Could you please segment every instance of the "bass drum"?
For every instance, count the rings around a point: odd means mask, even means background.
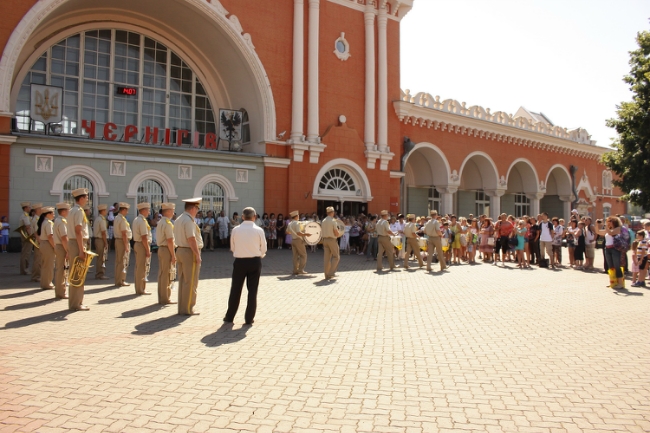
[[[304,232],[311,235],[303,238],[306,244],[311,246],[316,245],[321,241],[322,234],[322,230],[321,225],[317,222],[311,222],[307,224],[304,229]]]
[[[339,238],[343,236],[345,232],[345,225],[341,220],[337,219],[336,221],[337,229],[339,233],[339,236],[336,238]]]

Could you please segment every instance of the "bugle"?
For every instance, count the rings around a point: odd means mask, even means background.
[[[86,257],[84,261],[78,256],[74,258],[69,274],[69,282],[70,286],[75,287],[80,287],[84,285],[86,277],[92,261],[98,255],[90,251],[85,251]]]
[[[14,232],[18,232],[23,240],[28,241],[36,248],[40,249],[40,246],[38,242],[36,242],[36,238],[35,234],[29,235],[24,225],[21,225],[21,226],[14,230]]]

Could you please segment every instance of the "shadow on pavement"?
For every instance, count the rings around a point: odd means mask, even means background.
[[[614,294],[620,296],[644,296],[644,294],[640,292],[631,292],[627,289],[614,289]]]
[[[138,297],[140,295],[138,295],[134,293],[133,294],[125,295],[120,296],[106,299],[99,300],[97,304],[111,304],[125,301],[133,299]]]
[[[185,316],[174,314],[176,315],[156,319],[138,324],[132,334],[137,335],[150,335],[167,330],[172,328],[177,327],[191,316]]]
[[[10,299],[27,296],[42,292],[42,289],[33,289],[35,290],[30,290],[22,292],[18,292],[10,294],[2,295],[1,294],[0,299]]]
[[[6,323],[4,327],[0,329],[8,329],[19,328],[45,322],[54,322],[66,320],[68,315],[73,313],[73,311],[67,310],[55,312],[39,316],[26,318],[11,322]]]
[[[46,305],[56,301],[58,299],[52,298],[45,299],[37,301],[20,304],[12,305],[5,307],[4,311],[11,310],[18,310],[38,307]]]
[[[317,286],[327,286],[336,283],[336,279],[322,279],[322,280],[312,283]]]
[[[110,285],[105,287],[101,287],[87,290],[85,290],[86,295],[87,294],[92,294],[99,293],[115,289],[119,289],[113,284]]]
[[[200,342],[204,343],[207,347],[217,347],[228,344],[235,343],[242,340],[246,337],[246,334],[251,327],[245,325],[236,330],[232,330],[232,324],[226,324],[224,323],[217,331],[202,338]]]
[[[127,318],[136,317],[141,315],[145,315],[159,310],[165,307],[165,306],[158,304],[153,304],[140,308],[123,312],[121,314],[120,318]]]

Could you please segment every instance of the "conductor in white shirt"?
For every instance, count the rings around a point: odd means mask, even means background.
[[[235,258],[233,266],[231,289],[228,304],[228,309],[223,321],[229,324],[233,322],[239,306],[244,280],[246,280],[248,295],[248,301],[245,316],[245,325],[253,325],[257,304],[257,295],[259,280],[261,275],[262,265],[261,259],[266,255],[267,247],[264,230],[255,224],[257,212],[252,207],[248,207],[243,210],[243,221],[241,225],[233,228],[230,241],[231,249]]]

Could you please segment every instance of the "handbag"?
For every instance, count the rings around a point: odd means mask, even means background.
[[[487,245],[492,246],[496,245],[495,244],[495,238],[493,237],[491,237],[487,239]]]
[[[604,249],[605,247],[605,238],[601,236],[599,236],[596,241],[595,249]]]

